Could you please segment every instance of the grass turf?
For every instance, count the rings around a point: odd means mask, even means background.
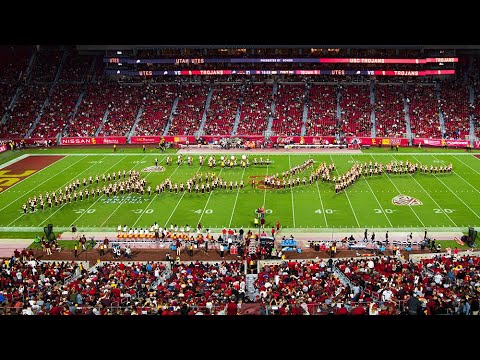
[[[77,244],[78,246],[78,250],[79,254],[82,250],[81,249],[81,245],[77,242],[79,241],[65,240],[57,240],[58,244],[63,251],[68,250],[74,251],[74,245]],[[33,242],[26,248],[29,249],[33,249],[38,250],[42,249],[41,245],[42,244]],[[87,251],[91,249],[93,249],[92,244],[88,240],[87,238],[86,248],[87,246]]]
[[[256,208],[263,206],[267,209],[266,226],[271,228],[278,219],[284,229],[302,229],[306,231],[348,231],[360,228],[399,230],[448,229],[454,228],[463,231],[469,226],[480,227],[480,162],[476,157],[443,150],[433,152],[429,149],[401,148],[399,152],[374,148],[367,150],[362,154],[332,155],[321,153],[313,155],[271,155],[272,165],[252,166],[244,170],[240,168],[214,169],[225,181],[244,179],[245,190],[219,190],[203,194],[165,193],[151,196],[134,194],[107,198],[103,196],[33,213],[22,214],[21,205],[29,197],[42,192],[56,190],[75,179],[121,170],[140,170],[153,165],[154,157],[158,158],[165,171],[160,173],[141,173],[153,188],[168,176],[173,182],[183,182],[198,172],[212,171],[206,165],[199,167],[198,156],[194,156],[194,164],[177,166],[175,162],[169,166],[165,165],[166,154],[149,147],[144,154],[140,148],[127,148],[114,154],[111,149],[80,149],[54,148],[43,150],[39,149],[17,152],[18,156],[26,153],[43,154],[70,154],[46,169],[33,175],[0,194],[0,230],[14,232],[41,231],[43,226],[52,223],[56,232],[69,229],[75,223],[80,231],[113,231],[119,223],[132,227],[146,227],[155,221],[163,226],[172,224],[196,226],[199,221],[206,228],[238,227],[252,228]],[[277,173],[299,164],[312,157],[316,166],[321,162],[335,162],[338,173],[343,173],[349,169],[354,161],[376,161],[384,163],[394,160],[403,160],[436,165],[452,163],[455,171],[451,174],[424,175],[420,174],[361,178],[343,193],[335,194],[333,184],[320,183],[283,190],[251,189],[249,177]],[[420,200],[423,205],[413,206],[396,206],[391,201],[398,194],[405,194]],[[2,161],[11,160],[3,154]],[[250,162],[255,155],[249,154]]]

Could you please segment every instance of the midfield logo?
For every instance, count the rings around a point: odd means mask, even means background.
[[[152,166],[142,169],[142,172],[161,172],[165,171],[165,168],[162,166]]]
[[[415,198],[406,195],[401,194],[396,196],[391,200],[394,205],[403,206],[423,205],[423,203],[419,200]]]

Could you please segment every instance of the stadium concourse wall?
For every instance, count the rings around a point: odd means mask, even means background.
[[[132,136],[129,140],[124,136],[96,137],[64,137],[60,139],[59,145],[111,145],[115,144],[119,145],[128,143],[133,144],[158,144],[162,138],[167,142],[177,144],[196,144],[196,137],[191,135],[172,135],[170,136]],[[335,136],[270,136],[269,139],[273,144],[294,144],[317,145],[324,143],[332,144],[335,140]],[[405,138],[359,137],[348,136],[346,138],[348,144],[358,144],[364,146],[387,146],[396,145],[404,147],[410,145],[409,139]],[[467,140],[414,138],[412,144],[415,146],[420,145],[425,146],[440,147],[444,146],[453,147],[465,147],[471,142]],[[246,141],[257,142],[263,142],[266,136],[260,135],[204,135],[200,137],[208,143],[211,143],[226,138],[239,138]],[[35,143],[42,145],[49,140],[56,142],[56,138],[14,138],[12,139],[0,139],[0,142],[12,140],[16,142],[24,141],[27,145],[31,145]],[[474,149],[480,149],[480,140],[474,140]],[[7,150],[8,146],[0,145],[0,152]]]
[[[409,254],[409,260],[411,260],[414,262],[419,262],[420,260],[433,258],[440,255],[440,256],[444,256],[447,254],[444,252],[440,253],[431,253],[413,254]],[[458,252],[458,256],[480,256],[480,251],[472,251],[466,250],[468,251],[460,251]]]
[[[270,143],[288,144],[294,143],[294,144],[317,145],[327,142],[331,144],[336,140],[334,136],[273,136],[269,137]],[[127,144],[127,138],[116,136],[114,137],[66,137],[61,139],[61,145],[86,145]],[[347,144],[359,144],[365,146],[388,146],[393,145],[406,146],[410,145],[409,140],[405,138],[359,137],[351,137],[346,137]],[[134,136],[130,137],[130,144],[158,144],[162,138],[167,142],[179,144],[192,144],[196,143],[196,136],[175,136],[171,136]],[[450,147],[466,147],[469,142],[468,140],[449,140],[437,139],[415,138],[413,141],[413,145],[435,146],[440,147],[446,145]],[[205,135],[200,137],[208,143],[211,143],[226,138],[239,138],[246,141],[263,142],[266,138],[262,135]],[[475,141],[475,148],[480,148],[480,141]]]

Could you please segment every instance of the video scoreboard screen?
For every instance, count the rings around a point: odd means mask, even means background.
[[[361,64],[418,64],[441,63],[454,63],[458,62],[458,57],[418,58],[414,59],[406,58],[181,58],[159,59],[142,59],[130,58],[108,57],[104,57],[103,62],[106,63],[147,64],[176,64],[181,65],[217,63],[305,63],[338,63]]]
[[[337,70],[242,70],[155,70],[137,70],[107,69],[105,74],[110,75],[141,76],[190,76],[233,75],[310,75],[314,76],[323,75],[331,75],[342,76],[351,75],[374,76],[413,76],[418,77],[440,75],[451,75],[455,74],[455,70],[394,70],[345,70],[341,69]]]

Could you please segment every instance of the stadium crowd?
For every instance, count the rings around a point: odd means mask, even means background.
[[[229,261],[181,261],[168,256],[165,261],[129,262],[99,262],[87,270],[82,262],[48,262],[35,259],[33,252],[15,250],[13,257],[2,260],[0,264],[0,313],[4,315],[154,315],[241,315],[243,305],[257,304],[258,314],[281,315],[316,315],[335,314],[368,315],[479,315],[480,261],[478,257],[467,254],[439,254],[433,258],[416,262],[404,260],[400,257],[382,256],[363,258],[296,260],[264,262],[252,282],[247,279],[247,270],[257,265],[252,259]]]

